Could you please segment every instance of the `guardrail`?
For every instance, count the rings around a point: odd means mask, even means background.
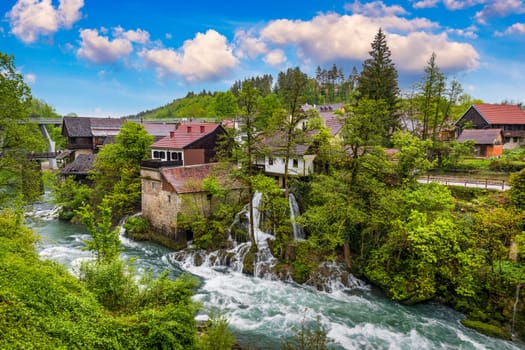
[[[425,178],[420,178],[417,182],[424,183],[437,182],[449,186],[461,186],[473,188],[481,188],[488,189],[505,191],[510,189],[511,187],[505,180],[493,179],[485,179],[463,178],[455,177],[435,176],[431,176],[429,175]]]

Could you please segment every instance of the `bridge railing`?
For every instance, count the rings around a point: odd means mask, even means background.
[[[496,189],[505,190],[510,189],[510,185],[505,180],[495,179],[486,179],[464,178],[457,177],[437,176],[433,176],[429,175],[425,178],[421,178],[418,182],[427,182],[425,183],[435,182],[447,185],[454,186],[474,187],[479,188],[492,189]]]

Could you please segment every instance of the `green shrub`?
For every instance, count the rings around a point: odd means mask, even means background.
[[[475,330],[481,333],[491,337],[502,338],[500,339],[510,340],[512,339],[509,333],[500,327],[490,324],[485,323],[480,321],[468,320],[461,320],[461,322],[464,326]]]

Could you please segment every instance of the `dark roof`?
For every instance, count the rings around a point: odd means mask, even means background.
[[[61,174],[66,175],[87,175],[90,169],[92,169],[95,157],[95,155],[89,154],[79,154],[74,161],[64,166],[61,171]]]
[[[71,137],[91,137],[91,127],[90,118],[74,117],[64,117],[63,122],[63,131],[67,130],[67,135]]]
[[[502,129],[464,129],[457,139],[457,142],[463,142],[469,140],[473,140],[476,144],[481,145],[492,145],[496,144],[501,141],[500,137],[502,134]]]
[[[66,131],[69,137],[81,137],[104,136],[113,136],[117,134],[125,121],[124,119],[108,118],[96,118],[74,117],[64,117],[63,122],[63,132]]]
[[[476,109],[483,118],[490,124],[525,124],[525,112],[520,107],[516,105],[498,104],[474,104],[472,107]]]
[[[263,142],[274,154],[279,155],[284,153],[284,149],[282,141],[284,137],[284,133],[282,131],[278,131],[271,135],[265,136],[264,135]],[[296,143],[292,152],[295,156],[302,156],[308,153],[309,145],[302,143]]]
[[[222,126],[217,123],[205,123],[189,122],[180,124],[173,134],[162,139],[154,143],[150,148],[178,149],[182,149],[188,146],[194,142],[213,132]]]

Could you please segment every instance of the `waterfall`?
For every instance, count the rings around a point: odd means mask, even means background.
[[[304,233],[302,229],[296,222],[296,217],[300,215],[299,205],[298,204],[295,197],[291,192],[289,195],[289,197],[290,217],[293,231],[294,239],[296,240],[300,239],[304,239],[305,237]]]
[[[517,282],[519,283],[516,286],[516,292],[515,301],[513,305],[513,311],[511,327],[511,335],[514,336],[515,332],[515,319],[517,308],[517,304],[518,306],[520,292],[521,286],[521,282]]]

